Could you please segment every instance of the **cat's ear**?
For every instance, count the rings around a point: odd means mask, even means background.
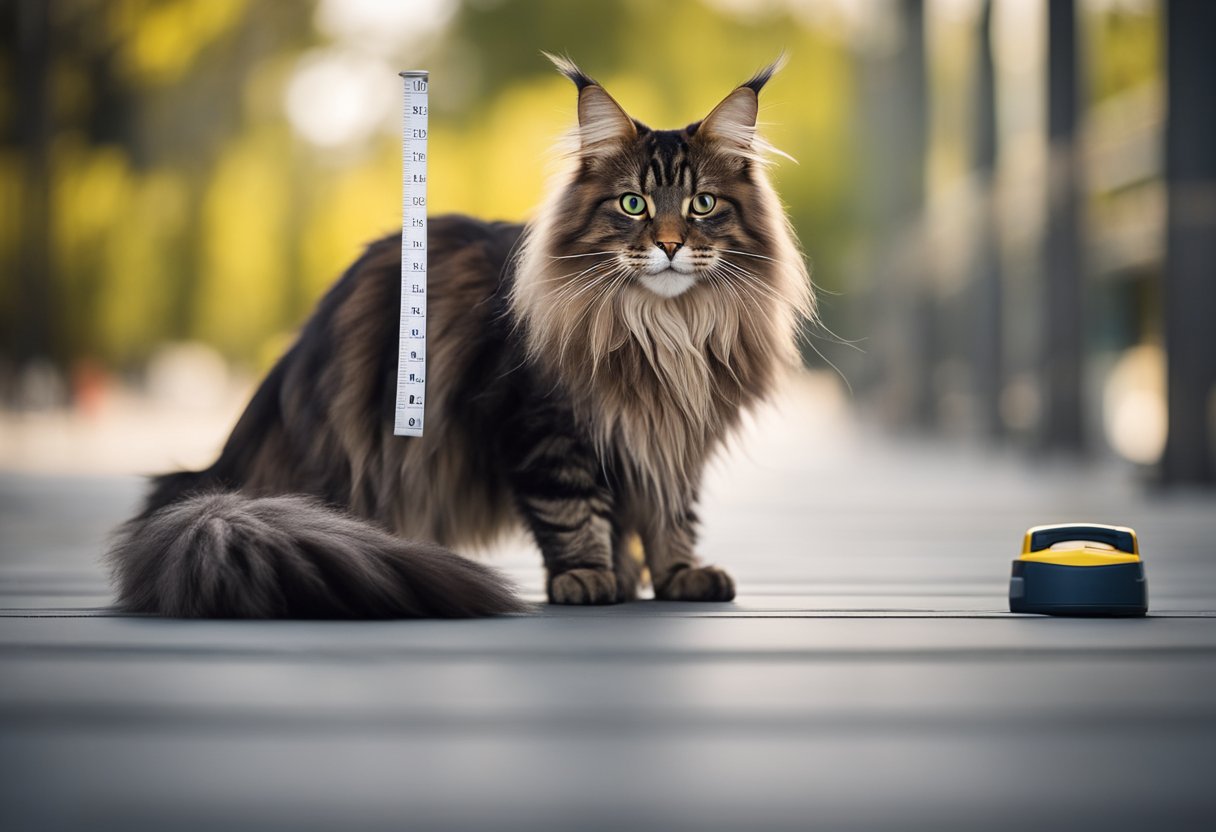
[[[637,137],[637,130],[633,121],[613,98],[600,85],[589,85],[580,90],[578,106],[579,128],[580,141],[584,152],[594,152],[601,149],[608,149],[622,142],[627,142]]]
[[[742,150],[751,150],[754,141],[758,111],[758,94],[776,72],[784,66],[785,58],[784,53],[774,62],[763,68],[724,98],[699,125],[698,131],[726,145]]]
[[[575,84],[579,92],[578,108],[580,145],[583,153],[595,153],[615,148],[618,144],[637,138],[637,128],[635,123],[612,97],[596,81],[585,74],[569,58],[544,53],[559,71]]]

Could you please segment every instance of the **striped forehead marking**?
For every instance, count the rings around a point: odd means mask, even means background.
[[[646,158],[642,168],[640,177],[644,191],[648,192],[659,187],[676,187],[689,190],[693,187],[694,175],[688,160],[688,144],[681,131],[654,131],[648,138],[645,146]]]

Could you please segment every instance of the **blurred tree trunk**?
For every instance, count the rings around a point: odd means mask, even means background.
[[[1168,192],[1165,284],[1164,289],[1168,392],[1168,439],[1162,463],[1162,478],[1169,483],[1211,483],[1216,481],[1213,440],[1216,400],[1216,162],[1216,51],[1211,40],[1216,30],[1216,4],[1205,0],[1172,0],[1166,5],[1168,110],[1165,163]]]
[[[1083,304],[1084,268],[1082,257],[1082,207],[1079,146],[1077,135],[1080,90],[1077,42],[1077,13],[1075,0],[1050,0],[1048,7],[1048,206],[1044,259],[1045,272],[1044,349],[1042,361],[1045,384],[1043,442],[1050,449],[1079,452],[1083,447],[1082,368],[1085,324]]]
[[[873,284],[870,296],[874,309],[878,367],[868,386],[879,396],[884,415],[898,423],[929,427],[935,422],[936,400],[932,377],[936,351],[935,308],[932,287],[926,284],[922,250],[927,134],[927,90],[923,0],[902,0],[895,6],[897,43],[864,48],[861,65],[864,88],[862,99],[866,164],[863,169],[866,218],[871,227]]]
[[[901,192],[897,200],[902,226],[902,237],[912,243],[908,256],[908,272],[905,277],[915,295],[913,341],[915,381],[912,416],[916,424],[924,428],[932,427],[937,421],[937,396],[935,372],[938,361],[937,302],[935,290],[928,278],[925,262],[925,185],[928,145],[928,112],[929,108],[925,35],[925,5],[923,0],[904,0],[900,8],[903,41],[896,67],[900,86],[897,104],[902,106],[899,131],[893,134],[903,155],[899,162],[902,171]]]
[[[49,78],[51,59],[50,26],[50,0],[21,0],[15,7],[17,30],[17,134],[23,160],[21,215],[18,219],[20,234],[16,281],[17,301],[10,336],[12,353],[19,368],[35,360],[53,358],[51,247],[51,199],[49,153],[52,114],[50,109]]]
[[[974,115],[973,160],[980,210],[973,262],[974,311],[973,356],[974,387],[978,405],[980,429],[990,438],[998,438],[1004,433],[999,401],[1003,386],[1002,277],[999,250],[999,229],[994,185],[997,145],[995,72],[992,47],[992,1],[985,0],[977,29],[976,93]]]

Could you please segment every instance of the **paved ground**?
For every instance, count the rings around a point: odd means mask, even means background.
[[[717,469],[705,507],[704,555],[736,572],[741,598],[733,605],[689,606],[649,602],[595,610],[545,609],[535,616],[474,622],[328,623],[179,622],[114,616],[96,559],[104,533],[138,497],[138,480],[0,475],[0,829],[699,829],[1211,829],[1216,817],[1216,501],[1212,495],[1151,496],[1109,466],[1087,469],[873,437],[796,408],[757,427],[746,448]],[[1027,525],[1074,519],[1127,523],[1141,531],[1154,615],[1146,620],[1085,621],[1010,616],[1004,598],[1009,562]],[[535,598],[541,585],[538,561],[521,543],[496,557]]]

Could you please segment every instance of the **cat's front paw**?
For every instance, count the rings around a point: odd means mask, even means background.
[[[660,600],[698,602],[729,602],[735,598],[735,587],[732,578],[724,571],[715,567],[691,567],[674,572],[661,584],[656,584],[655,597]]]
[[[548,586],[548,594],[550,602],[556,604],[581,605],[596,605],[618,603],[616,577],[612,571],[601,569],[583,569],[570,570],[551,577]]]

